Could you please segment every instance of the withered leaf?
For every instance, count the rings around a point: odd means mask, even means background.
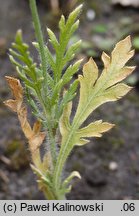
[[[6,80],[7,80],[10,87],[14,96],[15,100],[11,99],[4,102],[5,104],[6,105],[11,108],[14,112],[17,112],[18,118],[20,122],[22,130],[23,130],[24,134],[28,140],[29,146],[32,156],[33,161],[35,164],[35,165],[40,167],[41,165],[41,161],[40,154],[39,150],[38,150],[46,136],[46,133],[44,132],[40,132],[41,127],[41,123],[38,121],[34,124],[33,129],[31,127],[27,119],[27,109],[23,104],[23,89],[21,84],[19,80],[15,78],[7,76],[6,75]]]

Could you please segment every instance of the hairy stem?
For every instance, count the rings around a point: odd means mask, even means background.
[[[55,166],[57,154],[56,156],[56,146],[55,139],[53,135],[53,129],[51,123],[51,116],[46,109],[46,107],[43,99],[40,93],[39,94],[39,89],[38,92],[37,92],[39,100],[43,108],[45,117],[47,122],[47,126],[46,124],[45,127],[48,128],[48,134],[50,141],[50,149],[52,160],[53,166],[52,168],[56,167]]]
[[[37,41],[39,45],[40,49],[41,60],[43,73],[44,79],[44,89],[45,97],[47,94],[47,75],[47,63],[45,49],[45,45],[42,32],[39,18],[36,5],[36,0],[29,0],[30,2],[30,6],[33,20],[35,31]],[[54,140],[53,133],[51,123],[50,118],[51,120],[51,115],[49,114],[50,112],[46,109],[46,105],[44,100],[39,90],[37,92],[40,102],[42,105],[46,118],[48,123],[47,124],[50,141],[50,149],[53,163],[53,167],[55,165],[56,157],[55,138]]]

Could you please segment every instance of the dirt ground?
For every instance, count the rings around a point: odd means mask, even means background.
[[[86,59],[90,56],[93,56],[101,68],[102,64],[100,60],[102,49],[109,53],[112,48],[117,41],[130,33],[137,53],[134,58],[130,63],[137,66],[136,70],[133,75],[126,81],[136,87],[130,93],[121,100],[115,103],[108,103],[99,108],[87,121],[102,119],[114,123],[116,126],[109,132],[105,134],[102,138],[96,139],[92,139],[90,143],[83,147],[79,147],[75,148],[70,156],[66,166],[64,175],[66,176],[70,171],[75,170],[79,171],[82,177],[80,181],[74,181],[71,193],[67,195],[67,199],[88,200],[93,199],[97,200],[116,199],[139,199],[139,105],[139,94],[138,90],[139,76],[139,44],[136,42],[139,34],[139,27],[137,26],[139,19],[139,9],[131,7],[112,6],[109,1],[90,1],[85,1],[84,9],[81,15],[81,23],[80,28],[74,39],[82,38],[83,42],[78,58],[83,57]],[[34,41],[34,33],[31,20],[30,11],[26,0],[19,1],[17,0],[0,0],[0,199],[44,199],[43,195],[38,189],[36,179],[29,166],[30,161],[30,157],[27,146],[26,140],[20,128],[16,115],[5,107],[2,102],[6,99],[10,98],[10,91],[3,76],[8,75],[17,76],[14,68],[11,64],[8,58],[8,50],[11,43],[14,39],[15,32],[19,29],[23,30],[24,40],[31,45],[31,41]],[[57,22],[57,18],[53,16],[43,4],[38,4],[44,31],[46,25],[53,29],[57,29],[55,26]],[[33,48],[32,53],[36,58]]]

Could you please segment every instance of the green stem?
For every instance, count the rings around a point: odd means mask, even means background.
[[[55,140],[53,135],[53,131],[52,128],[53,128],[51,124],[51,116],[47,110],[43,99],[42,97],[39,89],[36,89],[36,92],[38,96],[39,100],[42,105],[44,112],[45,118],[47,121],[47,125],[44,126],[47,128],[48,128],[48,135],[50,139],[50,150],[52,159],[53,167],[53,168],[55,167],[57,155],[56,154],[56,145]]]
[[[51,124],[51,120],[47,118],[47,125],[49,138],[50,140],[49,139],[50,144],[49,142],[50,147],[51,155],[52,156],[53,168],[54,169],[56,162],[57,157],[56,150],[56,144],[55,139],[53,133],[52,127]]]
[[[55,196],[51,190],[46,186],[43,190],[44,195],[47,200],[57,200],[56,196]]]
[[[54,175],[53,182],[55,190],[57,190],[57,194],[58,193],[61,183],[61,177],[63,169],[63,168],[68,157],[71,151],[72,151],[73,145],[71,145],[73,136],[74,136],[75,130],[72,130],[71,128],[71,131],[68,136],[67,134],[67,139],[64,144],[63,142],[61,145],[61,147],[57,160],[54,172]]]
[[[36,0],[30,0],[30,6],[33,20],[34,24],[35,32],[37,41],[38,41],[40,48],[40,50],[42,65],[44,75],[46,75],[46,65],[47,65],[45,53],[44,47],[44,43],[43,36],[40,23],[38,14],[36,4]]]
[[[45,45],[41,28],[40,22],[36,5],[36,0],[29,0],[30,4],[31,11],[34,25],[36,38],[39,45],[40,51],[41,60],[43,73],[44,79],[44,87],[45,97],[47,94],[47,62],[45,50]],[[48,120],[48,125],[47,123],[49,136],[50,140],[50,147],[53,164],[54,167],[56,159],[56,154],[55,141],[53,136],[52,125],[51,127],[51,122],[52,121]],[[44,101],[40,92],[40,90],[38,90],[37,93],[40,101],[43,107],[46,118],[47,119],[51,119],[50,114],[49,114]]]
[[[47,61],[45,51],[45,45],[42,32],[41,27],[40,21],[39,18],[36,4],[36,0],[29,0],[30,4],[31,11],[34,25],[36,38],[39,45],[40,49],[41,60],[43,73],[44,78],[44,81],[46,81],[45,85],[46,83],[45,89],[46,91],[47,83]]]
[[[55,192],[50,189],[51,188],[45,187],[43,190],[44,195],[47,200],[66,200],[66,197],[63,195],[57,194],[53,193]]]

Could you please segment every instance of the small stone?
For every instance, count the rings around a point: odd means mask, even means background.
[[[7,47],[7,41],[4,37],[0,37],[0,55],[5,55]]]
[[[0,48],[5,47],[7,43],[6,39],[4,37],[0,37]]]
[[[94,20],[94,19],[96,15],[94,10],[90,9],[89,9],[86,14],[87,19],[90,21]]]
[[[132,200],[134,198],[131,196],[125,196],[124,195],[123,200]]]
[[[112,0],[112,3],[115,4],[119,3],[120,4],[124,6],[128,6],[139,7],[139,0]]]
[[[118,169],[118,164],[115,162],[113,161],[109,163],[109,169],[112,171],[114,171]]]

